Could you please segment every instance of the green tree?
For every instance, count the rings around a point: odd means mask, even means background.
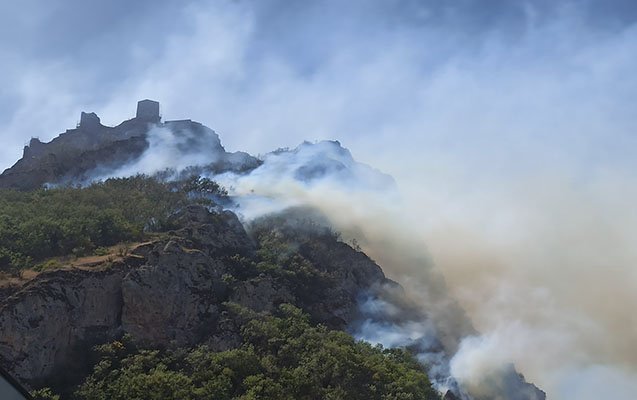
[[[332,331],[322,326],[312,326],[307,315],[291,305],[282,305],[277,316],[257,314],[229,304],[229,310],[244,322],[241,331],[243,342],[239,348],[222,352],[214,352],[205,346],[189,349],[174,349],[169,351],[139,350],[130,344],[117,342],[97,348],[102,357],[91,375],[77,390],[76,395],[80,400],[125,399],[189,399],[246,400],[267,399],[288,400],[334,399],[387,400],[441,399],[439,395],[433,390],[424,370],[408,352],[399,349],[389,350],[355,340],[344,332]]]
[[[204,195],[227,196],[227,192],[215,182],[205,178],[194,177],[179,183],[164,183],[143,175],[126,178],[110,179],[84,188],[72,187],[63,187],[25,192],[9,190],[0,190],[0,271],[15,272],[51,257],[70,255],[82,256],[92,253],[97,247],[110,246],[122,242],[142,239],[149,233],[166,231],[174,228],[173,215],[188,204],[198,203],[210,205],[211,199],[192,195],[197,192]]]

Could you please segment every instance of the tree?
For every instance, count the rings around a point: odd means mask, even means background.
[[[422,366],[406,350],[388,350],[355,340],[344,332],[332,331],[323,326],[312,326],[307,315],[293,305],[285,304],[280,307],[277,316],[257,314],[235,305],[228,305],[228,310],[244,322],[241,331],[243,343],[239,348],[217,353],[203,345],[192,349],[154,350],[139,350],[129,343],[116,342],[98,348],[102,359],[95,367],[93,373],[80,387],[75,395],[81,400],[124,399],[130,400],[179,398],[184,399],[251,400],[255,399],[300,400],[323,399],[386,400],[440,399],[439,395],[433,390]]]

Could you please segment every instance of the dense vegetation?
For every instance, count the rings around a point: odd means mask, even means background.
[[[385,349],[356,341],[346,333],[312,323],[310,317],[292,305],[283,304],[275,315],[257,313],[226,302],[224,308],[240,323],[241,343],[237,348],[218,352],[204,345],[191,348],[139,348],[130,337],[96,347],[88,367],[68,381],[60,382],[54,390],[63,393],[62,399],[83,400],[152,400],[175,399],[193,400],[320,399],[376,399],[380,400],[439,399],[439,395],[432,389],[424,368],[407,352],[400,349]],[[0,190],[0,272],[14,273],[37,264],[51,257],[93,254],[102,247],[129,241],[143,240],[146,236],[178,228],[178,211],[188,204],[227,201],[227,192],[213,181],[196,177],[179,182],[163,183],[144,175],[129,178],[113,179],[84,188],[67,187],[24,192]],[[249,230],[257,245],[256,255],[234,255],[225,262],[238,265],[231,275],[223,277],[229,285],[238,280],[272,277],[290,289],[301,305],[313,304],[332,283],[329,274],[316,268],[303,253],[304,247],[337,241],[338,235],[305,209],[295,209],[283,214],[262,218],[252,223]],[[36,399],[61,399],[52,390],[45,388],[33,393]]]
[[[145,176],[136,176],[130,178],[112,179],[83,188],[65,187],[27,192],[0,190],[0,272],[15,272],[31,266],[44,259],[55,256],[76,255],[80,256],[90,254],[97,248],[127,241],[142,239],[145,234],[170,229],[170,217],[186,203],[196,201],[201,202],[214,195],[226,196],[226,192],[213,181],[196,177],[175,183],[163,183]]]
[[[93,372],[76,391],[74,397],[79,400],[114,400],[213,399],[217,400],[250,399],[304,400],[317,399],[379,400],[436,399],[440,398],[431,387],[424,370],[409,353],[400,349],[389,350],[356,341],[346,333],[329,330],[322,326],[313,327],[301,310],[290,305],[282,305],[277,316],[259,315],[231,304],[231,312],[240,313],[244,321],[242,329],[243,344],[239,348],[215,353],[205,346],[189,349],[158,350],[138,349],[127,338],[95,348],[100,359]],[[55,398],[41,394],[40,398]]]

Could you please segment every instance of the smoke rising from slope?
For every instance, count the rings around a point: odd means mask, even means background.
[[[362,161],[395,176],[401,199],[322,180],[308,186],[292,179],[245,178],[235,188],[255,205],[243,204],[245,216],[294,204],[313,204],[327,211],[343,230],[356,226],[354,233],[387,272],[403,284],[428,280],[421,270],[438,271],[482,335],[466,339],[452,365],[457,376],[471,383],[476,373],[512,360],[523,373],[555,399],[632,398],[635,392],[637,322],[631,308],[637,303],[636,249],[637,223],[634,206],[637,196],[636,160],[637,29],[633,2],[567,1],[556,2],[319,1],[299,6],[268,0],[201,4],[195,1],[171,15],[173,25],[135,18],[145,36],[132,31],[129,52],[116,66],[127,69],[127,79],[91,79],[92,69],[66,59],[24,63],[16,54],[20,79],[8,79],[4,87],[16,109],[6,121],[3,139],[14,155],[29,135],[53,134],[69,126],[86,103],[106,112],[102,121],[117,122],[129,115],[130,100],[149,97],[162,101],[165,113],[199,120],[221,131],[228,148],[258,153],[310,139],[340,139]]]
[[[623,399],[635,380],[636,367],[634,337],[637,321],[625,304],[635,304],[636,281],[634,272],[635,252],[629,244],[635,236],[635,214],[627,204],[635,199],[634,180],[613,178],[590,179],[585,183],[555,177],[556,173],[533,184],[529,181],[519,183],[481,199],[474,197],[468,199],[481,214],[467,210],[458,211],[427,234],[432,256],[442,268],[454,293],[484,336],[468,339],[456,357],[456,367],[470,367],[474,372],[486,368],[483,362],[506,358],[513,359],[530,380],[538,382],[561,398],[593,398],[600,390]],[[593,379],[589,371],[598,368],[606,372]],[[614,374],[613,385],[604,383]]]
[[[363,312],[373,318],[362,324],[355,333],[360,338],[389,346],[417,346],[420,359],[432,368],[430,374],[437,389],[444,393],[448,389],[459,391],[455,378],[465,378],[463,367],[450,370],[448,355],[453,355],[462,339],[475,333],[468,318],[448,293],[444,280],[433,267],[416,226],[409,219],[411,215],[405,212],[404,204],[392,183],[385,175],[357,163],[335,142],[323,142],[314,145],[304,144],[291,151],[275,152],[265,157],[263,165],[247,175],[224,174],[212,177],[231,188],[240,207],[236,210],[249,220],[264,213],[280,211],[287,207],[307,205],[320,209],[345,236],[357,239],[364,251],[379,262],[389,276],[402,284],[421,310],[421,314],[412,317],[392,315],[391,304],[378,300],[369,300],[363,304]],[[510,373],[510,359],[496,358],[491,369],[478,376],[473,376],[473,391],[489,395],[493,384],[485,379],[496,376],[505,381]],[[298,174],[309,167],[324,172],[316,176]],[[517,398],[519,387],[512,385],[510,391],[504,390],[511,398]],[[520,399],[536,398],[519,396]],[[377,311],[368,312],[371,307]],[[342,168],[332,168],[336,164]]]
[[[140,158],[116,171],[108,173],[106,177],[123,177],[138,174],[152,175],[165,170],[181,171],[189,167],[199,166],[216,162],[218,156],[216,150],[220,145],[218,136],[212,132],[191,132],[187,130],[180,130],[178,134],[165,127],[153,127],[148,133],[147,139],[149,147]]]
[[[405,286],[411,296],[426,309],[447,348],[457,352],[448,366],[452,377],[479,394],[483,380],[492,374],[503,374],[513,361],[529,380],[565,398],[576,392],[582,396],[581,386],[591,387],[589,393],[598,393],[605,380],[610,378],[615,384],[604,389],[608,393],[627,393],[632,387],[632,340],[634,317],[627,308],[617,307],[618,303],[635,304],[633,275],[620,265],[629,262],[634,255],[629,242],[621,241],[632,234],[625,224],[634,214],[622,213],[636,198],[620,180],[603,179],[590,186],[546,178],[530,186],[531,181],[517,183],[515,192],[507,192],[505,186],[487,196],[480,192],[464,198],[447,198],[444,206],[435,202],[448,193],[416,188],[419,193],[401,197],[388,176],[353,162],[350,155],[334,142],[304,144],[291,151],[280,151],[267,155],[262,166],[247,175],[226,174],[212,177],[233,190],[239,204],[238,212],[248,219],[293,206],[310,205],[323,211],[346,236],[356,238],[368,254],[382,265],[388,275]],[[387,344],[408,343],[404,336],[405,328],[413,334],[423,327],[412,321],[406,324],[368,326],[361,337]],[[455,303],[455,296],[475,323],[480,334],[476,333]],[[406,339],[419,340],[428,338],[426,328],[418,335]],[[458,205],[471,202],[476,208],[457,209]],[[439,274],[444,274],[453,297],[447,293],[445,282]]]

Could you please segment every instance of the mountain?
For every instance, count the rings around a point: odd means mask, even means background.
[[[50,387],[65,398],[147,398],[148,392],[132,393],[130,387],[163,388],[149,398],[175,398],[179,386],[179,398],[414,398],[543,400],[546,395],[510,367],[484,382],[479,393],[470,393],[450,374],[449,361],[454,351],[454,340],[442,335],[424,305],[416,304],[398,283],[388,280],[379,265],[362,252],[356,243],[345,243],[326,216],[312,208],[294,205],[240,218],[235,211],[251,202],[268,200],[268,194],[254,193],[255,182],[272,186],[266,179],[289,179],[300,186],[317,185],[321,190],[328,179],[346,187],[363,186],[370,194],[396,186],[392,178],[358,161],[337,141],[305,143],[294,149],[279,149],[259,159],[246,153],[227,153],[214,131],[191,120],[161,122],[157,102],[140,100],[136,117],[111,128],[102,125],[97,115],[82,113],[79,125],[46,144],[34,138],[19,161],[0,176],[0,282],[0,349],[0,364],[31,388]],[[416,327],[427,336],[408,335],[401,345],[409,350],[384,350],[357,342],[351,337],[368,338],[398,326]],[[210,178],[246,186],[245,193],[239,187],[230,195]],[[154,175],[130,177],[139,171]],[[51,399],[48,389],[38,395]]]

